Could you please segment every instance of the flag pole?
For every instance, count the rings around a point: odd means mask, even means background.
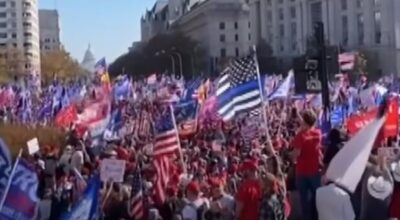
[[[177,140],[179,148],[179,154],[183,170],[184,173],[187,174],[187,169],[185,164],[184,161],[181,145],[179,134],[179,132],[177,128],[174,112],[173,106],[170,104],[169,106],[171,113],[174,129],[175,129],[176,133]]]
[[[12,179],[15,173],[16,169],[16,167],[19,161],[22,154],[22,149],[20,149],[18,155],[11,172],[6,186],[5,190],[1,199],[0,206],[0,213],[4,205],[9,189],[11,185]]]
[[[268,126],[268,118],[266,112],[266,107],[269,107],[265,105],[263,92],[262,91],[262,86],[260,72],[257,57],[256,51],[256,47],[257,46],[253,45],[253,49],[254,57],[256,65],[256,69],[259,87],[260,96],[262,105],[262,114],[264,122],[267,142],[267,146],[273,155],[276,153],[272,146],[272,144]]]

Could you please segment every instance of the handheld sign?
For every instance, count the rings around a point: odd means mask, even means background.
[[[105,182],[110,181],[119,183],[124,181],[123,180],[126,166],[126,161],[122,160],[112,159],[104,159],[101,161],[100,170],[100,177],[103,182]]]
[[[39,151],[39,143],[37,138],[34,138],[32,139],[27,142],[28,151],[30,155],[34,154]]]

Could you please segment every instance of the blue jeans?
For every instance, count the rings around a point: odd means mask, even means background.
[[[318,175],[310,176],[296,176],[296,183],[298,191],[299,191],[302,210],[302,219],[307,220],[317,220],[318,218],[316,207],[316,192],[317,188],[319,188],[321,184],[321,177],[318,173]]]

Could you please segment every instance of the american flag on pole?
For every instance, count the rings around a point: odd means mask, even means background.
[[[153,165],[156,171],[157,178],[155,184],[155,189],[154,187],[155,192],[156,202],[160,204],[164,203],[166,197],[165,194],[165,189],[166,189],[169,182],[170,174],[170,166],[169,157],[164,155],[160,155],[162,156],[155,157],[153,161]]]
[[[133,216],[135,220],[139,220],[144,218],[144,205],[143,200],[142,181],[140,171],[138,170],[133,174],[132,195],[131,199],[129,212],[132,218]]]
[[[179,139],[178,134],[176,128],[174,117],[172,114],[171,107],[167,106],[161,106],[160,113],[156,116],[155,123],[155,141],[153,155],[156,156],[162,155],[166,155],[177,152],[179,148]]]
[[[255,54],[250,55],[234,61],[224,70],[221,77],[218,82],[217,89],[218,112],[225,121],[230,120],[240,113],[249,112],[261,108],[262,104],[258,74],[257,64]]]

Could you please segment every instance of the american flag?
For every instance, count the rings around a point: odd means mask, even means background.
[[[225,121],[232,119],[235,115],[246,112],[250,112],[261,107],[262,102],[261,98],[256,58],[254,54],[249,55],[249,56],[233,61],[223,72],[221,77],[218,82],[217,89],[218,108],[218,112]]]
[[[160,204],[164,203],[165,199],[165,189],[166,189],[169,182],[170,174],[170,164],[169,159],[166,155],[162,155],[154,158],[153,163],[154,169],[155,167],[157,177],[154,190],[155,190],[156,201]]]
[[[144,217],[144,207],[143,198],[142,181],[140,171],[138,170],[133,174],[132,193],[129,212],[132,218],[133,217],[137,220],[145,218]]]
[[[155,141],[153,155],[156,156],[174,153],[179,149],[179,141],[177,132],[175,128],[175,124],[171,109],[171,107],[167,106],[161,106],[160,113],[156,116],[155,123]]]

